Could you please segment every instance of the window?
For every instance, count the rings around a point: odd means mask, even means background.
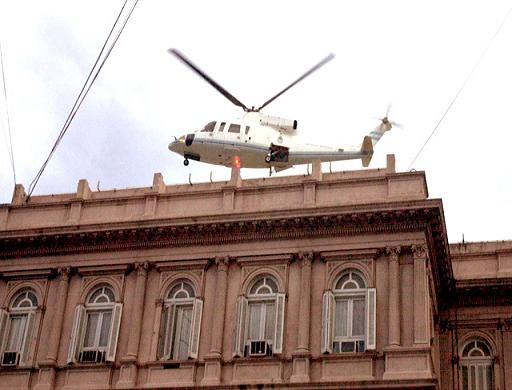
[[[282,352],[283,339],[285,295],[278,292],[278,287],[276,282],[272,276],[268,275],[264,275],[259,277],[252,283],[246,296],[239,296],[237,303],[237,327],[235,337],[235,345],[234,356],[271,356]]]
[[[240,125],[236,124],[231,124],[229,127],[228,132],[235,133],[240,133],[240,127],[241,129]]]
[[[493,359],[491,349],[486,341],[480,337],[476,337],[467,342],[462,349],[461,367],[463,386],[463,390],[489,390],[494,388],[493,367],[492,363]]]
[[[221,122],[220,126],[218,131],[221,132],[223,132],[224,128],[226,124],[226,122]]]
[[[185,279],[181,279],[174,284],[167,295],[162,308],[158,347],[158,358],[161,360],[185,360],[191,358],[197,358],[203,304],[202,300],[197,298],[193,288],[189,281]]]
[[[89,295],[85,305],[78,305],[75,309],[75,314],[68,357],[68,363],[103,363],[107,361],[112,362],[115,360],[115,355],[122,311],[122,303],[115,303],[115,296],[113,291],[108,285],[104,285],[97,288]]]
[[[0,310],[0,327],[1,349],[1,366],[14,366],[25,363],[28,359],[34,324],[35,315],[38,304],[37,298],[35,294],[32,290],[26,289],[17,294],[12,300],[8,311]]]
[[[245,134],[246,136],[249,132],[250,128],[250,126],[245,126]]]
[[[200,132],[213,132],[214,128],[216,124],[215,120],[214,122],[210,122],[206,125],[205,126]]]
[[[351,353],[362,352],[366,350],[375,349],[375,312],[376,290],[372,288],[368,288],[364,279],[358,271],[350,269],[344,272],[337,281],[333,289],[325,292],[323,296],[322,353]]]

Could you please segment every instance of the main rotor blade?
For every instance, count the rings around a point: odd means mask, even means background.
[[[231,94],[219,84],[210,77],[199,68],[186,57],[182,53],[175,49],[168,49],[168,52],[174,55],[198,74],[218,91],[234,104],[238,106],[243,108],[246,112],[250,110],[241,102]]]
[[[316,65],[309,70],[277,94],[270,99],[265,102],[262,106],[258,108],[258,111],[265,107],[291,88],[308,76],[317,70],[335,57],[333,53],[331,53]]]

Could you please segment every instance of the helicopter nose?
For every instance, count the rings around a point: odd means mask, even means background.
[[[168,148],[168,149],[172,151],[175,151],[180,148],[179,147],[185,143],[185,136],[181,136],[181,137],[177,139],[178,138],[174,137],[175,139],[173,142],[169,143]]]

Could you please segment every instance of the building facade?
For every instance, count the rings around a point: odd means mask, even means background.
[[[84,179],[78,183],[77,193],[26,197],[22,185],[16,186],[11,204],[0,205],[0,389],[86,389],[204,387],[219,388],[336,388],[501,389],[512,388],[512,311],[511,307],[512,242],[448,245],[442,201],[429,198],[424,172],[395,173],[393,156],[388,156],[387,168],[324,174],[316,163],[311,175],[243,180],[235,168],[230,181],[167,186],[160,174],[155,174],[152,187],[92,192]]]

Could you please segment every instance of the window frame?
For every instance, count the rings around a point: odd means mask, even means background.
[[[163,301],[160,322],[157,353],[157,359],[162,360],[179,361],[180,350],[175,351],[178,340],[176,330],[178,311],[181,308],[191,308],[191,317],[190,326],[188,333],[187,359],[194,359],[198,357],[198,351],[202,314],[203,300],[197,297],[196,290],[193,283],[187,279],[180,279],[172,283]],[[172,291],[179,283],[186,283],[192,292],[192,296],[186,289],[181,288],[174,294],[175,296],[182,291],[187,292],[187,297],[182,298],[168,297]],[[180,326],[180,335],[184,329]]]
[[[325,291],[322,300],[322,332],[321,353],[347,354],[348,353],[362,353],[376,349],[376,289],[368,286],[368,282],[364,274],[357,269],[353,268],[347,268],[340,272],[333,284],[333,288]],[[364,300],[364,308],[362,309],[363,321],[363,335],[353,335],[354,319],[354,302]],[[337,319],[336,309],[338,304],[343,301],[347,302],[347,315],[342,319]],[[346,328],[346,336],[336,335],[336,328],[343,325],[343,321]],[[343,288],[347,283],[355,283],[357,288]],[[344,343],[349,347],[351,342],[353,346],[350,351],[343,351]],[[338,287],[338,285],[347,275],[349,276],[342,286]],[[352,274],[358,275],[353,279]]]
[[[475,336],[466,340],[462,346],[460,356],[460,376],[463,390],[475,388],[478,390],[491,390],[495,388],[494,356],[494,352],[489,342],[481,336]],[[477,341],[484,344],[488,351],[488,355],[481,349],[476,346]],[[471,352],[476,349],[484,352],[481,356],[470,356]],[[465,356],[464,351],[471,343],[475,343],[475,346],[468,351],[468,355]],[[475,384],[472,383],[471,374],[471,369],[474,369],[475,375]],[[480,376],[481,374],[482,376],[481,380],[483,384],[482,389],[479,382]],[[491,383],[486,383],[489,378]],[[479,368],[483,369],[479,374]],[[465,379],[467,382],[467,388],[465,385]],[[490,378],[486,377],[489,372]]]
[[[254,357],[250,352],[251,342],[265,342],[269,347],[265,356],[271,356],[283,353],[284,315],[285,317],[285,294],[279,292],[279,285],[275,277],[270,274],[261,274],[253,278],[250,284],[246,294],[238,296],[233,351],[233,357]],[[257,340],[250,339],[251,322],[251,306],[261,305],[260,314],[264,313],[259,320],[259,336],[263,336]],[[272,335],[271,339],[266,338],[268,306],[271,302],[274,307],[274,321]],[[256,293],[251,291],[263,278],[263,284],[256,289]],[[271,293],[258,293],[258,289],[267,288]],[[274,287],[266,283],[267,277],[271,280]]]
[[[13,295],[8,310],[0,310],[0,338],[1,342],[0,349],[0,366],[18,366],[27,364],[31,345],[32,337],[35,325],[35,316],[39,306],[37,294],[30,288],[24,288]],[[22,323],[18,332],[15,349],[10,350],[6,350],[10,340],[13,320],[21,317]],[[16,353],[15,363],[4,363],[4,353]],[[15,308],[14,305],[18,298],[24,294],[27,296],[20,301]],[[20,306],[26,300],[30,301],[30,306]],[[33,300],[28,298],[28,294],[33,295]]]
[[[77,363],[90,365],[91,364],[102,364],[115,361],[118,340],[122,314],[123,304],[116,301],[116,296],[114,288],[108,284],[101,284],[90,290],[85,304],[79,304],[75,307],[75,311],[68,349],[67,364]],[[101,319],[96,325],[94,340],[94,345],[90,346],[85,346],[85,338],[90,322],[91,314],[99,314]],[[103,316],[108,313],[111,315],[108,327],[107,343],[104,347],[99,345],[103,324]],[[109,296],[103,292],[97,299],[102,295],[106,295],[109,302],[91,302],[91,300],[100,289],[108,289],[112,295]],[[87,352],[93,352],[96,351],[101,355],[101,361],[82,361],[81,354]]]

